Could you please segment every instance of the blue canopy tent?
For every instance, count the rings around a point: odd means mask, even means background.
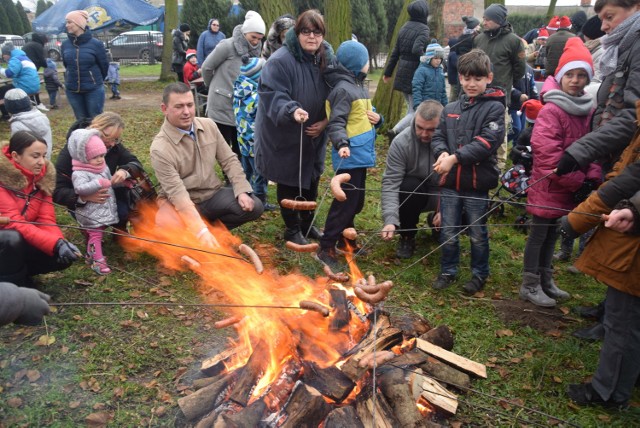
[[[57,34],[65,31],[65,17],[68,12],[75,10],[84,10],[89,14],[88,25],[91,30],[106,30],[112,27],[126,25],[140,26],[154,24],[164,17],[164,8],[157,8],[142,0],[60,0],[32,21],[33,31],[50,34]]]

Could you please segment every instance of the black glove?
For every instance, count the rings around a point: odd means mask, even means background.
[[[587,199],[587,198],[591,193],[594,190],[598,188],[598,182],[589,179],[584,181],[581,187],[574,193],[573,198],[575,203],[580,203]]]
[[[81,253],[75,245],[64,239],[59,239],[56,244],[54,249],[54,253],[57,257],[57,262],[61,264],[69,264],[75,261],[80,257]]]
[[[573,240],[579,237],[581,235],[575,231],[572,227],[568,219],[568,216],[564,215],[566,216],[561,217],[558,226],[558,230],[559,234],[563,236],[564,238]]]
[[[561,176],[574,171],[580,168],[580,166],[574,157],[565,151],[562,156],[557,166],[555,171],[556,175]]]

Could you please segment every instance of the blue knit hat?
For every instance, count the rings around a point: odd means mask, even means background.
[[[342,43],[338,48],[336,55],[338,62],[347,69],[357,75],[369,61],[369,55],[367,49],[363,44],[353,40],[349,40]]]
[[[444,59],[444,50],[441,45],[438,44],[436,39],[432,39],[430,44],[427,47],[424,55],[421,58],[421,62],[424,58],[424,62],[429,62],[431,59],[436,58]]]
[[[260,76],[262,68],[266,61],[262,58],[244,56],[242,59],[243,64],[240,68],[240,74],[248,77],[256,81]]]

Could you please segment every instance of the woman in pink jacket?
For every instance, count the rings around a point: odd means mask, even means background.
[[[570,295],[557,287],[553,281],[552,258],[558,235],[556,231],[557,220],[578,204],[574,196],[586,188],[595,188],[592,182],[601,182],[601,168],[594,164],[562,176],[552,174],[565,150],[575,141],[589,132],[591,118],[594,109],[593,98],[583,90],[593,76],[593,65],[590,53],[578,37],[568,39],[554,76],[548,77],[543,86],[541,93],[544,104],[534,126],[531,141],[533,164],[530,182],[527,211],[533,216],[531,227],[524,254],[523,281],[519,292],[520,298],[544,307],[554,307],[557,299],[567,299]]]

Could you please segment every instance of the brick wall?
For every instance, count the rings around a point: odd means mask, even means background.
[[[445,45],[450,37],[458,37],[461,33],[465,25],[462,20],[462,16],[474,16],[481,21],[483,16],[474,14],[475,4],[478,1],[470,0],[446,0],[444,8],[444,34],[445,40],[440,41]]]

